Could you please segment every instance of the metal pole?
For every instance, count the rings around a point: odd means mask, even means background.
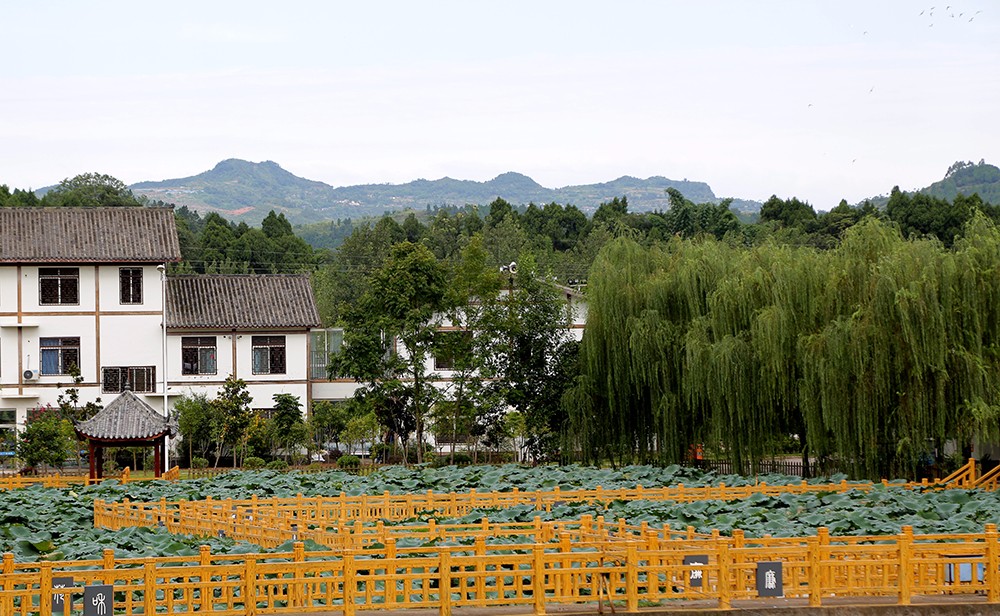
[[[167,348],[166,311],[166,265],[162,264],[156,267],[159,270],[161,278],[161,321],[162,337],[161,341],[162,345],[162,390],[163,412],[164,416],[169,418],[168,396],[167,391],[168,387],[167,364],[168,353]],[[164,437],[163,454],[163,472],[169,471],[170,467],[169,460],[169,435]]]

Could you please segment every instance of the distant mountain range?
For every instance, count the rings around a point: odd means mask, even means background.
[[[382,214],[387,211],[443,206],[485,205],[500,197],[515,205],[557,203],[574,205],[586,212],[595,210],[601,203],[626,195],[631,211],[666,210],[669,206],[666,189],[673,186],[694,203],[720,202],[707,183],[684,180],[678,181],[658,176],[642,179],[625,176],[609,182],[552,189],[544,187],[523,174],[508,172],[484,182],[444,178],[436,180],[419,179],[403,184],[373,184],[339,187],[298,177],[271,161],[256,163],[230,158],[219,163],[213,169],[191,177],[159,181],[141,182],[130,186],[135,193],[152,199],[189,207],[200,212],[216,211],[231,219],[257,223],[271,210],[283,212],[290,221],[298,224],[340,218],[356,218]],[[751,212],[759,210],[760,202],[733,199],[733,207],[738,210]]]

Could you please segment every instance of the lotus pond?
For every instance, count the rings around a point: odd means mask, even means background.
[[[259,546],[223,538],[173,535],[161,528],[131,528],[114,531],[93,528],[93,501],[180,499],[274,497],[336,495],[343,491],[349,495],[389,493],[490,491],[571,489],[667,486],[746,485],[761,481],[776,485],[800,483],[799,477],[772,475],[749,478],[721,475],[678,466],[663,467],[635,466],[615,470],[573,466],[526,467],[507,465],[410,469],[395,467],[363,478],[338,471],[311,473],[265,471],[232,472],[215,478],[172,482],[145,482],[122,485],[112,481],[93,486],[57,489],[36,487],[0,492],[0,552],[13,552],[18,561],[96,559],[104,548],[114,548],[117,557],[195,555],[199,545],[208,544],[214,553],[262,552]],[[757,495],[738,501],[704,501],[682,504],[665,501],[613,501],[606,503],[567,503],[541,513],[531,506],[478,510],[460,518],[436,518],[439,523],[471,523],[487,517],[492,521],[530,521],[538,514],[545,520],[576,519],[585,514],[659,526],[667,523],[676,528],[692,526],[699,532],[742,530],[749,536],[797,536],[815,534],[815,529],[825,525],[833,535],[895,534],[906,524],[919,533],[947,533],[980,532],[984,524],[1000,522],[1000,493],[968,490],[912,491],[892,484],[867,491],[853,490],[843,493],[786,494],[776,497]],[[840,482],[841,476],[810,480],[814,483]],[[290,542],[275,551],[292,551]],[[310,543],[307,550],[326,548]]]

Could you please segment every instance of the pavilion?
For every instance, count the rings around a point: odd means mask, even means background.
[[[130,389],[126,388],[123,392],[110,402],[105,408],[89,419],[75,423],[75,430],[78,436],[88,441],[90,479],[103,479],[103,466],[104,448],[109,447],[154,447],[155,478],[162,476],[163,458],[166,454],[166,438],[175,436],[178,430],[176,423],[163,416],[134,394]]]

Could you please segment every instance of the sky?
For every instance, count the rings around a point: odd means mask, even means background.
[[[526,174],[548,188],[609,181],[624,175],[708,182],[717,196],[759,200],[798,197],[823,210],[901,188],[917,189],[940,179],[956,160],[1000,164],[1000,4],[989,0],[866,1],[535,1],[474,2],[193,1],[149,2],[0,0],[0,183],[13,188],[39,188],[85,172],[107,173],[128,183],[193,176],[228,158],[276,162],[295,175],[337,186],[447,177],[485,181],[510,170]]]

